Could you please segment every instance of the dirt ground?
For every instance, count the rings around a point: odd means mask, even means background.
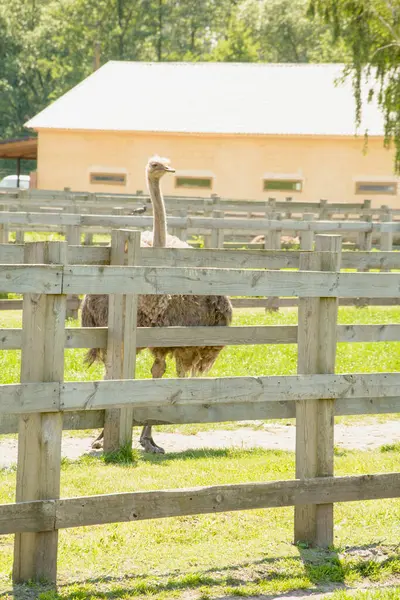
[[[157,443],[163,447],[168,453],[194,449],[210,448],[214,449],[232,447],[248,448],[261,447],[267,449],[295,450],[295,425],[265,424],[260,423],[260,428],[256,430],[244,426],[235,430],[225,430],[201,431],[194,435],[185,435],[178,433],[167,433],[155,430],[154,436]],[[377,420],[372,420],[368,424],[350,425],[339,424],[335,426],[335,445],[340,448],[347,449],[370,450],[380,447],[385,444],[400,442],[400,420],[393,420],[382,423]],[[100,451],[92,451],[91,443],[96,436],[77,437],[63,434],[62,455],[72,460],[79,458],[82,454],[89,453],[98,454]],[[9,467],[16,463],[17,457],[17,439],[6,438],[0,441],[0,468]],[[134,435],[134,445],[138,447],[139,430],[135,430]]]

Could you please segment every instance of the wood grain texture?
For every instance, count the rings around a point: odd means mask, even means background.
[[[304,480],[275,481],[264,483],[250,483],[143,492],[123,493],[84,497],[0,505],[0,534],[25,531],[33,532],[46,530],[50,532],[59,529],[117,522],[127,522],[187,515],[299,505],[306,503],[322,503],[343,502],[396,497],[400,496],[400,473],[395,473],[342,477],[313,478]]]
[[[333,399],[326,398],[315,401],[302,401],[296,403],[296,476],[304,478],[319,476],[325,477],[333,475],[334,423],[335,404]],[[337,316],[338,304],[337,299],[321,297],[320,299],[307,298],[299,299],[298,351],[298,373],[335,373],[335,365],[337,334]],[[304,505],[295,509],[295,541],[301,541],[328,548],[333,542],[333,505]],[[341,240],[340,236],[316,236],[316,252],[300,256],[300,268],[325,271],[340,271],[340,260]]]
[[[66,312],[66,295],[25,294],[24,298],[23,313],[21,364],[21,382],[61,382],[64,376],[64,332]],[[62,416],[60,412],[52,413],[42,412],[42,414],[22,414],[19,424],[16,501],[27,501],[59,497],[60,483]],[[46,532],[16,534],[14,548],[13,582],[45,579],[55,582],[57,573],[58,532]],[[61,242],[39,242],[26,245],[24,260],[28,263],[47,263],[66,264],[66,244]]]
[[[0,405],[0,414],[19,414],[41,412],[91,410],[129,406],[136,408],[150,408],[168,406],[210,405],[225,404],[277,403],[289,401],[338,398],[351,404],[358,399],[365,399],[365,406],[375,399],[380,398],[382,403],[391,398],[397,400],[400,383],[400,373],[351,374],[339,375],[295,375],[291,376],[203,378],[199,380],[168,379],[155,381],[145,380],[101,381],[85,382],[5,384],[0,386],[2,401]],[[230,420],[227,407],[225,420]],[[392,412],[396,412],[394,403]],[[350,414],[362,414],[358,411]]]
[[[276,271],[256,271],[236,269],[186,269],[155,267],[69,266],[64,269],[63,288],[65,292],[71,294],[94,293],[181,294],[218,294],[234,296],[266,296],[335,297],[397,298],[400,290],[400,273],[336,273]]]
[[[286,326],[247,326],[225,327],[179,327],[157,328],[137,328],[137,347],[151,347],[156,345],[160,347],[178,347],[221,344],[226,345],[248,345],[297,343],[297,325],[288,325]],[[388,324],[384,325],[337,325],[337,341],[350,343],[365,342],[383,342],[400,340],[400,324]],[[95,347],[106,348],[107,328],[65,328],[65,348],[90,348]],[[21,349],[22,329],[0,329],[0,350]]]
[[[295,400],[282,400],[278,402],[268,402],[264,403],[248,402],[241,404],[213,404],[178,406],[173,405],[157,407],[133,408],[133,425],[154,424],[217,423],[226,421],[228,414],[231,421],[271,419],[284,419],[295,418]],[[400,412],[400,396],[378,398],[361,398],[337,399],[335,405],[335,416],[354,415],[369,415],[396,413]],[[73,411],[63,413],[63,430],[74,430],[97,429],[104,427],[104,409],[83,411]],[[18,418],[17,414],[0,414],[0,434],[18,433]]]

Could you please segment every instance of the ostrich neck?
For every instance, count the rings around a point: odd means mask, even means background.
[[[167,230],[165,206],[160,186],[160,180],[149,180],[148,183],[150,196],[153,207],[153,247],[166,247]]]

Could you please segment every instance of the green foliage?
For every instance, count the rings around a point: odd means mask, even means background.
[[[102,63],[112,60],[199,61],[298,62],[343,60],[343,53],[341,47],[333,48],[329,27],[320,20],[312,24],[307,17],[307,0],[185,0],[178,2],[167,0],[3,0],[0,4],[0,139],[26,134],[23,125],[31,117],[93,72],[95,47],[100,45]]]
[[[369,89],[367,102],[375,96],[384,114],[385,124],[385,145],[389,146],[392,140],[396,148],[395,159],[395,171],[400,173],[400,7],[399,0],[310,0],[310,14],[317,18],[323,18],[337,42],[344,43],[350,54],[346,73],[352,79],[357,111],[357,125],[361,123],[362,104],[366,101],[363,97],[363,85],[365,81]],[[373,84],[378,84],[378,91],[374,93]]]

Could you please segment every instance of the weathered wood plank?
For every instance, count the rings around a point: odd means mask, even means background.
[[[6,384],[0,386],[1,401],[0,406],[0,414],[21,414],[29,412],[43,412],[89,410],[129,406],[140,408],[174,405],[178,406],[199,405],[282,402],[292,400],[341,398],[349,401],[355,398],[371,399],[397,397],[398,389],[400,385],[400,373],[376,373],[374,374],[314,375],[302,375],[279,377],[239,377],[187,379],[105,381],[85,382]],[[229,420],[228,413],[225,420]]]
[[[318,416],[318,399],[304,399],[296,402],[296,477],[300,479],[317,477]],[[320,319],[320,298],[299,298],[298,321],[298,360],[297,365],[298,373],[309,374],[318,372],[318,355]],[[295,506],[294,521],[294,536],[295,542],[304,542],[312,544],[315,540],[317,527],[316,506],[312,504],[305,504]],[[321,269],[321,256],[319,252],[315,252],[300,255],[300,269],[307,271],[316,271]]]
[[[397,298],[400,290],[400,273],[337,273],[278,271],[255,271],[235,269],[187,269],[155,267],[149,268],[145,267],[79,266],[65,267],[63,282],[64,292],[72,294],[94,293],[183,294],[217,294],[237,296],[288,296],[311,297],[336,297]]]
[[[55,294],[60,294],[62,286],[62,267],[55,265],[0,265],[0,293],[7,293],[11,292],[20,293],[32,293]]]
[[[265,298],[232,298],[231,303],[234,308],[264,308],[267,306],[267,302]],[[362,299],[362,306],[396,306],[400,304],[400,297],[394,297],[392,298],[378,298]],[[298,306],[298,298],[288,298],[286,297],[277,299],[277,307],[294,307]],[[339,306],[360,306],[360,298],[352,298],[339,298]]]
[[[277,402],[287,400],[350,398],[357,397],[368,398],[396,396],[400,382],[400,374],[394,373],[376,374],[316,375],[303,375],[280,377],[245,377],[209,378],[182,380],[178,379],[158,380],[133,380],[114,382],[70,382],[61,385],[60,410],[78,410],[128,406],[139,407],[173,405],[261,402]],[[1,412],[14,412],[13,410],[0,408]]]
[[[189,515],[299,505],[306,503],[326,503],[341,502],[400,497],[400,473],[384,474],[343,477],[332,477],[297,480],[275,481],[264,483],[250,483],[143,492],[123,493],[45,501],[41,501],[0,505],[0,534],[25,531],[51,531],[59,529],[117,522],[126,522]]]
[[[295,417],[295,401],[281,401],[279,402],[235,404],[172,406],[137,408],[133,409],[133,425],[154,424],[218,423],[228,420],[233,421],[271,419],[287,419]],[[336,399],[335,416],[354,415],[400,413],[400,396],[395,397]],[[63,412],[63,430],[71,430],[97,429],[104,426],[104,410],[90,410],[90,411]],[[0,414],[0,434],[18,433],[18,415],[12,414]]]
[[[287,326],[247,326],[225,327],[186,327],[150,328],[138,328],[137,337],[137,344],[139,348],[158,346],[159,347],[177,347],[220,344],[227,345],[252,345],[297,343],[297,326],[292,324]],[[384,325],[337,325],[337,342],[377,342],[400,341],[400,324],[388,324]],[[106,348],[107,328],[65,328],[65,348],[90,348],[95,347]],[[0,350],[21,349],[22,329],[0,329]]]
[[[338,298],[321,298],[319,308],[319,326],[317,350],[318,354],[317,365],[317,373],[335,373],[337,339]],[[318,402],[317,411],[317,469],[316,476],[321,477],[334,476],[334,425],[335,401],[331,399],[325,399]],[[318,235],[316,239],[316,250],[320,252],[320,267],[322,271],[340,271],[342,241],[340,236],[326,236]],[[333,545],[334,525],[333,504],[317,505],[316,506],[316,533],[314,541],[316,545],[327,548]]]
[[[24,298],[23,311],[21,366],[21,382],[62,382],[64,375],[64,332],[66,313],[66,295],[25,294]],[[60,491],[61,442],[62,432],[62,416],[60,412],[50,413],[38,414],[23,414],[19,422],[16,500],[20,502],[59,497]],[[35,533],[20,533],[15,536],[13,574],[13,582],[44,579],[55,582],[57,573],[58,532],[42,532]],[[67,245],[62,242],[39,242],[26,245],[24,260],[28,263],[48,263],[65,264]]]

